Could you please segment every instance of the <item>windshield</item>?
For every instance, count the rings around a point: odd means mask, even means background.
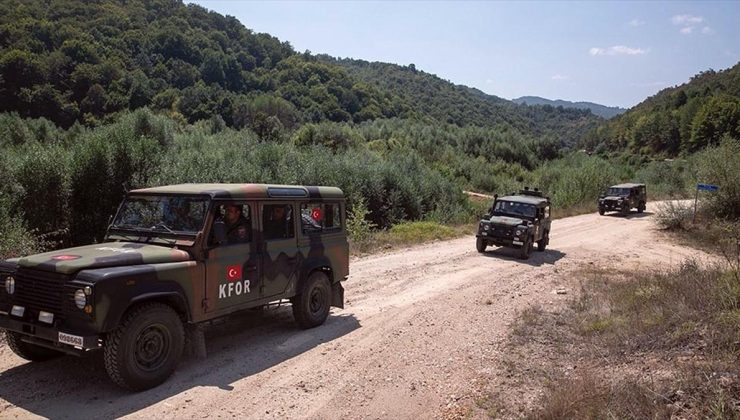
[[[163,231],[168,233],[189,234],[194,234],[202,229],[209,202],[208,198],[197,198],[177,196],[141,196],[139,197],[128,197],[123,203],[111,227],[115,229],[155,232]]]
[[[536,215],[536,206],[529,204],[516,202],[497,200],[494,209],[494,215],[504,215],[516,217],[523,217],[534,218]]]
[[[607,195],[612,196],[625,196],[629,195],[631,189],[627,188],[620,188],[612,187],[608,189]]]

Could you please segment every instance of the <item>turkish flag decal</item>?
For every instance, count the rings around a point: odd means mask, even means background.
[[[232,266],[227,266],[226,271],[226,276],[228,281],[234,281],[241,280],[242,278],[242,267],[239,265],[236,265]]]

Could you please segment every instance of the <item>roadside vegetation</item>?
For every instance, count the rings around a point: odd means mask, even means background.
[[[504,388],[508,394],[494,386],[489,386],[471,409],[493,418],[525,417],[534,419],[657,418],[689,418],[740,419],[740,221],[737,214],[740,182],[740,147],[737,141],[726,141],[695,156],[695,171],[702,181],[723,185],[719,192],[702,194],[696,216],[692,202],[665,202],[656,213],[655,220],[668,239],[704,250],[712,256],[709,260],[690,259],[675,267],[631,269],[626,267],[600,268],[585,265],[577,277],[578,291],[565,309],[548,311],[536,306],[523,311],[514,325],[502,363],[505,377],[517,378]],[[510,397],[518,393],[531,395],[533,400],[513,402]]]

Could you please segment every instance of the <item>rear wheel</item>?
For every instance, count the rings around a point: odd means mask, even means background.
[[[6,341],[11,350],[20,357],[27,360],[36,362],[49,360],[63,356],[62,352],[57,351],[33,344],[22,341],[22,334],[6,330],[5,335]]]
[[[324,272],[316,271],[309,276],[306,286],[301,294],[294,297],[292,301],[293,316],[300,327],[306,329],[315,327],[324,323],[329,314],[331,293],[331,286],[328,278]]]
[[[486,249],[487,245],[486,241],[482,238],[477,238],[476,243],[476,248],[479,253],[483,253]]]
[[[541,252],[545,251],[546,247],[549,243],[549,231],[545,231],[543,237],[537,243],[537,249],[540,253]]]
[[[177,313],[169,306],[159,303],[149,303],[134,308],[126,314],[120,326],[108,336],[104,350],[105,368],[113,382],[124,388],[135,391],[145,390],[161,384],[173,373],[183,353],[185,336],[183,324]]]

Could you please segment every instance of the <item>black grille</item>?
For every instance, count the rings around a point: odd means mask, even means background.
[[[13,303],[25,307],[33,313],[36,314],[41,310],[53,313],[58,316],[62,315],[68,307],[69,293],[65,289],[64,285],[71,277],[61,274],[31,269],[21,269],[15,274],[16,282],[16,290],[13,296]]]
[[[515,230],[507,226],[500,226],[492,225],[491,228],[491,235],[498,237],[509,238],[513,236],[513,231]]]

